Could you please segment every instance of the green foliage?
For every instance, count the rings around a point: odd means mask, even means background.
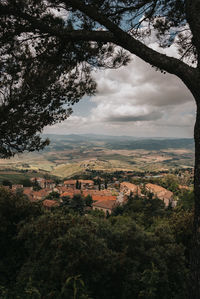
[[[47,195],[46,198],[47,199],[52,199],[50,200],[59,199],[60,198],[60,194],[58,192],[54,191],[53,191]]]
[[[23,179],[20,181],[21,182],[19,183],[25,187],[32,187],[33,185],[31,181],[29,180],[31,179],[26,178],[28,179]]]
[[[87,195],[85,198],[85,205],[89,207],[92,207],[93,200],[91,195]]]
[[[163,187],[169,190],[175,194],[173,195],[178,195],[179,191],[179,182],[177,177],[173,175],[170,174],[170,175],[165,176],[164,178],[159,181],[159,184]]]
[[[144,298],[166,299],[170,298],[177,299],[186,298],[186,293],[188,274],[188,249],[191,236],[192,218],[191,212],[176,210],[169,213],[163,206],[162,201],[148,199],[130,198],[127,204],[115,210],[111,216],[107,218],[98,211],[91,211],[84,215],[84,205],[82,196],[76,196],[72,199],[68,198],[63,198],[63,205],[51,211],[42,210],[41,206],[30,203],[19,196],[2,189],[0,196],[0,234],[2,245],[0,249],[0,253],[3,258],[0,263],[0,270],[2,274],[0,281],[1,298],[65,298],[121,299]]]
[[[192,211],[194,208],[194,191],[191,191],[185,190],[179,195],[179,199],[177,205],[177,209],[187,210],[188,211]]]
[[[154,200],[150,194],[145,197],[146,198],[133,197],[129,197],[128,202],[120,206],[118,206],[113,210],[112,215],[127,215],[131,217],[135,220],[142,225],[147,228],[153,223],[155,217],[160,217],[164,216],[165,212],[165,207],[164,202],[156,198]]]
[[[23,198],[21,194],[14,194],[11,192],[0,188],[0,237],[1,241],[0,252],[0,256],[2,257],[0,261],[0,270],[1,274],[0,279],[0,284],[6,288],[11,287],[14,279],[15,281],[16,274],[19,270],[21,266],[24,261],[25,254],[22,242],[17,239],[17,234],[19,229],[23,223],[29,222],[31,218],[32,220],[39,216],[42,212],[42,208],[36,204],[31,204],[27,199]]]
[[[2,181],[2,185],[5,186],[9,186],[11,189],[12,185],[12,183],[8,180],[6,179]]]
[[[36,178],[35,179],[33,183],[32,182],[33,189],[34,191],[38,191],[42,189],[39,184]]]

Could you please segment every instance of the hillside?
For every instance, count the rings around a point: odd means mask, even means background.
[[[126,136],[81,135],[75,135],[46,135],[43,137],[48,137],[51,141],[50,145],[43,151],[36,153],[31,153],[20,155],[8,160],[0,160],[0,169],[3,173],[0,178],[5,177],[6,171],[21,170],[43,172],[60,177],[70,177],[77,174],[87,173],[89,171],[94,171],[111,172],[123,170],[124,171],[155,171],[170,170],[176,168],[182,168],[193,167],[194,159],[194,144],[193,139],[172,139],[156,138],[152,139],[148,138],[137,138]]]

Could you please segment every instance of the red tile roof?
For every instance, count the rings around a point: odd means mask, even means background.
[[[111,210],[115,205],[116,204],[116,200],[101,200],[103,201],[98,201],[94,203],[93,202],[93,207],[97,207]]]
[[[59,202],[58,202],[54,200],[49,200],[47,199],[42,202],[44,206],[50,208],[50,207],[54,207],[59,205]]]
[[[93,202],[94,201],[116,201],[117,197],[115,196],[106,196],[92,195]]]
[[[66,180],[65,182],[64,180],[64,184],[69,185],[67,184],[71,185],[75,185],[77,181],[78,180]]]
[[[111,191],[107,190],[83,190],[82,193],[84,196],[90,195],[92,196],[96,195],[101,196],[108,196],[112,195]]]

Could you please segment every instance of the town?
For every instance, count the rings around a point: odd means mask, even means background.
[[[121,183],[117,178],[113,177],[109,182],[105,179],[97,176],[93,179],[69,179],[62,182],[57,182],[53,179],[48,179],[41,177],[34,177],[30,178],[30,185],[32,186],[27,187],[20,184],[11,184],[7,187],[5,182],[3,188],[9,189],[13,192],[21,192],[28,201],[35,202],[41,202],[45,208],[49,208],[57,207],[63,204],[66,200],[74,198],[82,198],[86,203],[87,209],[103,211],[106,215],[111,214],[112,210],[117,206],[126,203],[129,198],[143,198],[147,197],[156,198],[162,201],[166,207],[175,207],[179,198],[177,194],[181,192],[190,190],[189,184],[184,185],[178,184],[175,176],[167,174],[164,174],[158,177],[164,178],[168,183],[169,189],[152,182],[151,181],[144,183],[144,180],[137,176],[134,178],[137,184],[121,180]],[[177,174],[183,179],[189,174],[190,181],[193,174],[187,171],[183,174]],[[174,190],[176,187],[176,192],[172,192],[173,188],[170,188],[170,184],[174,186]]]

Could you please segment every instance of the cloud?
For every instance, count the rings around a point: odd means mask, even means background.
[[[184,127],[192,127],[194,123],[194,115],[195,107],[193,98],[190,92],[180,79],[173,75],[169,74],[163,74],[140,59],[133,55],[132,61],[129,65],[116,70],[110,70],[95,72],[94,76],[98,85],[97,90],[97,95],[91,99],[97,106],[91,110],[93,121],[110,124],[120,130],[119,125],[124,127],[131,124],[133,133],[139,127],[143,127],[146,135],[146,129],[154,128],[154,132],[157,136],[161,133],[159,128],[171,130],[174,127],[179,128],[180,132]],[[168,55],[176,56],[177,54],[173,46],[167,49]],[[154,48],[159,46],[153,44]],[[155,133],[155,129],[159,132]],[[145,127],[148,123],[148,128]]]
[[[154,112],[138,115],[126,115],[116,116],[114,115],[108,118],[108,121],[111,122],[128,122],[145,121],[156,120],[161,118],[161,114],[158,112],[154,111]]]
[[[76,112],[65,121],[53,128],[54,132],[65,133],[95,133],[119,135],[170,137],[193,137],[193,128],[195,116],[195,104],[192,96],[190,92],[182,82],[182,81],[175,76],[170,74],[163,74],[140,59],[133,55],[131,63],[126,66],[116,70],[103,70],[95,71],[93,75],[97,83],[97,92],[95,96],[84,102],[84,99],[77,105]],[[168,55],[177,56],[176,47],[172,46],[166,50]],[[162,51],[155,42],[150,45]],[[48,129],[51,133],[53,129]]]

